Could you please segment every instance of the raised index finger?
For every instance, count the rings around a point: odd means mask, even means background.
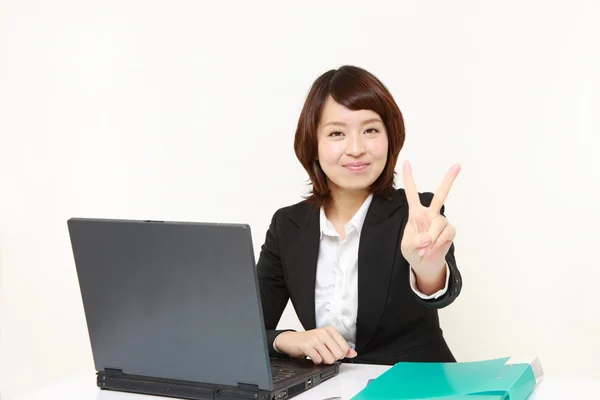
[[[421,204],[420,200],[414,180],[412,174],[412,168],[408,160],[403,163],[403,175],[404,187],[409,207],[413,207],[420,206]]]
[[[438,188],[432,200],[430,207],[435,211],[439,213],[448,196],[450,190],[454,181],[459,173],[461,168],[460,164],[454,164],[450,169],[445,176],[442,182]]]

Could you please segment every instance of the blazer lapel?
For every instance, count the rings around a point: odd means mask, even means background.
[[[291,283],[291,296],[296,313],[305,330],[315,329],[316,325],[315,308],[315,283],[320,239],[319,210],[312,205],[305,203],[289,217],[295,226],[294,228],[297,232],[291,237],[295,237],[294,242],[289,244],[289,256],[286,260],[289,279]]]
[[[403,205],[402,195],[395,190],[390,200],[375,195],[368,211],[361,232],[358,259],[358,301],[356,350],[359,354],[373,337],[382,317],[387,299],[395,257],[400,250],[400,229],[404,219],[395,211]]]

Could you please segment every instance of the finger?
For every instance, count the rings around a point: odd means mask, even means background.
[[[330,336],[324,343],[327,348],[331,353],[336,360],[343,359],[347,351],[343,351],[339,344],[337,342],[334,338]]]
[[[403,164],[403,178],[405,191],[409,207],[417,207],[421,205],[420,199],[417,190],[412,174],[412,168],[408,160]]]
[[[423,233],[414,234],[414,237],[408,238],[410,237],[403,238],[402,245],[403,252],[408,254],[412,254],[416,252],[421,256],[423,255],[426,248],[430,245],[432,241],[430,236],[428,232],[421,232]]]
[[[443,205],[445,203],[453,183],[461,169],[461,164],[454,164],[450,169],[445,176],[442,182],[438,188],[432,200],[430,207],[433,210],[437,213],[440,213]]]
[[[340,360],[344,358],[347,352],[348,351],[344,352],[333,338],[332,338],[324,344],[326,345],[326,346],[334,358],[336,360]]]
[[[451,247],[453,242],[451,241],[447,241],[442,244],[438,244],[437,248],[435,250],[437,251],[445,257],[448,253],[450,248]]]
[[[418,234],[417,234],[413,242],[413,247],[414,245],[413,251],[419,250],[426,247],[432,242],[432,238],[429,232],[423,232]]]
[[[307,356],[312,360],[314,364],[320,364],[324,361],[323,360],[319,353],[315,348],[311,347],[305,351],[306,356]]]
[[[346,353],[346,358],[353,358],[357,356],[358,354],[353,348],[349,348],[347,354]]]
[[[447,224],[432,247],[439,248],[445,246],[449,248],[451,244],[454,240],[456,236],[456,230],[454,226],[450,224]]]
[[[431,239],[432,246],[434,246],[440,235],[445,228],[448,224],[447,219],[443,216],[439,215],[433,219],[429,228],[428,233],[430,235]]]
[[[339,353],[334,354],[336,358],[341,359],[347,354],[349,347],[348,343],[336,329],[330,326],[325,329],[330,333],[331,339],[336,343],[338,350],[339,348]]]
[[[328,364],[332,364],[337,360],[329,350],[325,344],[321,343],[314,347],[318,352],[322,359],[323,363]]]

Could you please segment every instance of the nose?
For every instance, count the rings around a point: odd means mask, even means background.
[[[357,134],[350,135],[347,141],[347,146],[346,153],[351,156],[358,157],[365,153],[365,147],[364,138],[361,133],[355,133]]]

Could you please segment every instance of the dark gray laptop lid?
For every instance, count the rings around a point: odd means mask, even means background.
[[[217,224],[84,219],[69,219],[68,225],[96,369],[120,369],[126,374],[235,386],[241,383],[258,385],[260,389],[272,390],[272,381],[249,226],[238,224]]]

